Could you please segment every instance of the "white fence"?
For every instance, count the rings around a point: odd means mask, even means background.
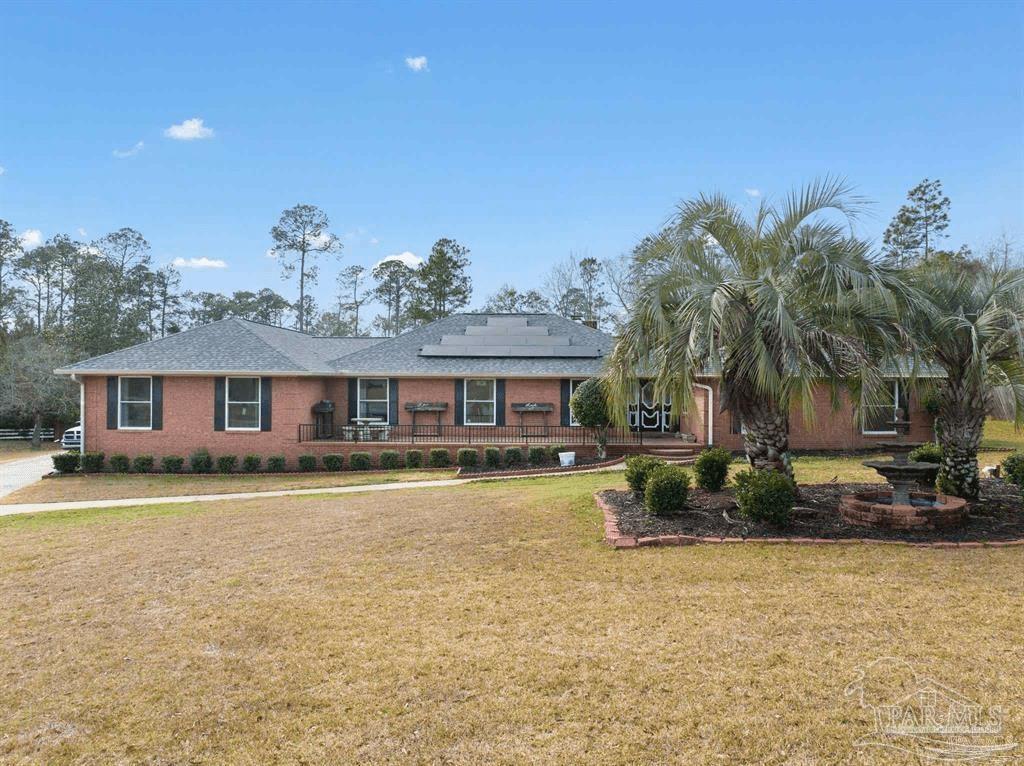
[[[15,440],[28,440],[32,438],[33,432],[31,427],[26,429],[0,429],[0,441]],[[45,441],[54,439],[54,428],[45,428],[40,430],[41,439]]]

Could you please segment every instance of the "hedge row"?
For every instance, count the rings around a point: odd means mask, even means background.
[[[198,449],[187,458],[167,455],[159,460],[159,470],[164,473],[181,473],[188,467],[190,473],[198,474],[243,472],[250,473],[262,472],[275,473],[287,471],[286,456],[276,455],[263,459],[261,455],[250,454],[240,458],[236,455],[221,455],[215,458],[205,449]],[[108,457],[102,452],[63,452],[52,456],[54,468],[61,473],[83,472],[92,473],[103,471],[105,467],[116,473],[150,473],[157,471],[157,459],[151,455],[140,455],[132,459],[123,454],[114,454]],[[375,467],[373,456],[367,452],[351,452],[348,458],[348,469],[353,470],[369,470],[376,467],[385,470],[422,468],[425,464],[435,469],[452,466],[452,456],[447,448],[433,448],[425,455],[421,449],[409,449],[403,454],[396,450],[386,450],[379,453]],[[298,457],[296,465],[299,471],[310,472],[318,470],[339,471],[345,467],[345,456],[341,454],[326,454],[321,456],[306,454]],[[491,468],[522,465],[524,461],[523,451],[517,447],[506,448],[503,455],[497,447],[486,447],[483,452],[482,464]],[[558,460],[558,453],[565,450],[564,444],[548,447],[530,447],[526,458],[531,465],[543,465]],[[474,448],[462,448],[456,452],[456,464],[465,467],[475,467],[481,463],[480,452]]]

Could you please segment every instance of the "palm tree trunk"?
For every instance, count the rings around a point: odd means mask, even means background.
[[[753,468],[760,470],[772,470],[785,474],[795,485],[795,478],[790,458],[788,441],[789,431],[788,417],[772,407],[752,403],[743,408],[742,421],[745,428],[744,441],[745,452],[749,463]]]
[[[943,453],[941,470],[939,476],[939,487],[944,492],[968,499],[977,499],[980,490],[977,454],[983,432],[986,409],[987,395],[981,386],[971,386],[962,382],[950,382],[945,387],[941,411],[936,420],[936,426]]]

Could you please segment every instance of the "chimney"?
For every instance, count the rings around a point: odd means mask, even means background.
[[[598,319],[583,319],[582,324],[596,330],[598,327]]]

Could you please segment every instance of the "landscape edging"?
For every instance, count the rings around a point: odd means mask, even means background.
[[[729,537],[686,535],[666,535],[639,537],[622,534],[613,510],[603,497],[603,491],[594,492],[594,498],[604,517],[604,542],[616,549],[625,549],[647,547],[680,546],[700,544],[747,543],[808,545],[840,545],[863,544],[893,545],[907,547],[949,549],[958,548],[990,548],[1024,546],[1024,539],[1001,541],[977,541],[959,542],[953,541],[919,542],[865,538],[834,539],[829,538],[775,537]]]

